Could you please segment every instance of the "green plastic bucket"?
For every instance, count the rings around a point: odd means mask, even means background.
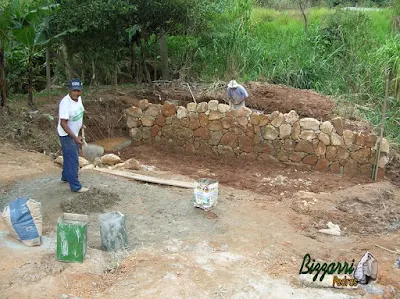
[[[83,262],[85,258],[86,254],[87,246],[87,228],[89,219],[87,215],[65,213],[59,217],[57,224],[57,247],[56,258],[61,261],[68,262]]]

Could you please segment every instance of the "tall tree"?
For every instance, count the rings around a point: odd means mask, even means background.
[[[304,31],[307,32],[308,28],[308,18],[306,12],[307,8],[310,6],[311,0],[294,0],[299,7],[301,11],[304,21]]]

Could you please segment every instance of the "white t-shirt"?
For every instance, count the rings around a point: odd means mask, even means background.
[[[57,128],[59,136],[66,136],[68,135],[61,126],[61,119],[66,119],[68,120],[67,124],[73,133],[77,136],[78,135],[83,123],[83,119],[84,109],[80,95],[77,102],[71,99],[70,95],[68,93],[61,101],[59,105],[59,115],[58,126]]]

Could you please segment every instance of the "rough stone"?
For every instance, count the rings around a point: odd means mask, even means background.
[[[320,141],[315,149],[315,153],[318,157],[323,156],[326,154],[326,145],[322,142]]]
[[[314,169],[318,171],[327,171],[329,168],[329,161],[325,159],[320,159],[315,166],[315,168]]]
[[[239,136],[238,139],[240,148],[245,152],[249,153],[250,152],[253,150],[252,140],[253,139],[246,136]]]
[[[222,125],[220,121],[214,121],[210,122],[207,126],[207,128],[211,131],[222,131],[223,129]]]
[[[246,135],[249,137],[253,138],[254,134],[255,135],[253,127],[250,123],[247,125]]]
[[[273,120],[272,118],[271,124],[275,127],[277,128],[281,126],[284,120],[284,117],[282,113],[279,113],[278,116],[276,116]]]
[[[363,175],[367,176],[371,176],[372,172],[372,165],[368,164],[365,164],[360,166],[360,174]]]
[[[281,162],[278,159],[267,153],[262,153],[264,154],[260,154],[258,159],[261,161],[265,162],[269,164],[278,164]]]
[[[324,143],[324,144],[328,146],[329,144],[330,146],[330,136],[327,134],[322,132],[318,134],[318,139]]]
[[[167,138],[173,138],[175,136],[175,132],[174,128],[170,125],[165,125],[164,127],[163,125],[161,132],[162,130],[162,135]]]
[[[154,123],[155,119],[153,116],[145,116],[141,118],[141,122],[143,126],[147,127],[151,127]]]
[[[326,151],[326,159],[330,161],[335,161],[336,159],[337,150],[335,146],[327,146]]]
[[[169,125],[172,124],[172,117],[166,117],[165,124]]]
[[[370,134],[366,136],[365,141],[365,146],[369,148],[373,148],[375,146],[376,142],[378,139],[378,137],[374,134]]]
[[[217,111],[218,110],[218,106],[219,104],[218,100],[210,100],[208,103],[208,110],[215,111]]]
[[[151,105],[147,99],[143,99],[139,101],[138,106],[142,111],[144,111]]]
[[[271,125],[267,125],[264,130],[264,131],[263,135],[264,139],[271,140],[275,140],[279,135],[278,130],[277,132],[276,128]]]
[[[295,147],[295,151],[297,152],[314,153],[313,144],[311,142],[304,140],[300,140]]]
[[[176,117],[179,119],[186,118],[188,115],[188,110],[184,107],[181,106],[179,107],[178,108]]]
[[[348,151],[344,148],[340,146],[336,146],[337,151],[336,156],[337,160],[339,160],[339,162],[347,159],[350,155]]]
[[[200,138],[204,139],[208,140],[210,137],[210,131],[208,129],[201,127],[197,129],[193,132],[195,137],[202,137]]]
[[[207,117],[204,113],[200,113],[202,114],[199,114],[199,118],[200,126],[202,127],[206,127],[208,124],[209,123],[208,116]]]
[[[349,146],[353,144],[355,139],[355,136],[353,131],[349,130],[348,131],[347,129],[343,131],[343,136],[344,142],[346,146]]]
[[[160,105],[153,104],[149,106],[148,107],[144,113],[144,116],[150,116],[155,118],[156,117],[160,114],[161,110]]]
[[[225,104],[219,104],[218,106],[218,110],[219,112],[224,114],[224,113],[228,112],[230,108],[229,109],[229,105]]]
[[[291,136],[292,126],[289,124],[282,124],[279,128],[279,137],[282,139],[289,138]]]
[[[365,135],[361,133],[359,133],[355,135],[355,144],[362,147],[365,146]]]
[[[312,140],[317,138],[317,133],[316,135],[315,131],[309,130],[302,130],[299,137],[301,137],[299,138],[305,140],[309,141],[313,141]]]
[[[300,123],[299,121],[298,121],[294,123],[292,129],[291,137],[293,140],[297,140],[299,139],[301,130]]]
[[[286,139],[284,142],[283,149],[287,151],[293,151],[294,149],[294,142],[290,139]]]
[[[238,117],[246,117],[246,118],[250,115],[252,114],[252,110],[250,108],[246,107],[241,107],[238,111],[237,109],[238,113]]]
[[[344,127],[343,123],[343,119],[340,117],[336,117],[332,119],[331,122],[333,125],[335,129],[337,134],[341,136],[343,135],[343,127]]]
[[[331,144],[337,146],[343,146],[344,144],[344,142],[343,137],[338,135],[337,133],[333,132],[332,131],[331,138]]]
[[[209,115],[208,116],[208,117],[210,121],[217,120],[221,119],[223,116],[224,115],[217,111],[210,111]]]
[[[299,120],[299,115],[295,112],[297,111],[292,110],[288,113],[284,114],[284,118],[285,122],[292,125],[297,121]]]
[[[230,110],[224,114],[228,117],[234,118],[238,117],[238,110]]]
[[[386,138],[382,138],[382,140],[380,150],[381,153],[389,153],[390,149],[390,147],[389,143]]]
[[[293,153],[289,156],[289,158],[290,160],[297,163],[301,162],[301,161],[304,156],[302,153],[295,152]]]
[[[351,158],[358,162],[362,164],[367,163],[369,162],[371,151],[369,148],[364,148],[352,153],[351,154]]]
[[[260,114],[259,119],[259,123],[257,124],[261,127],[262,127],[269,124],[270,122],[270,121],[267,115],[263,114]]]
[[[187,105],[187,110],[190,112],[196,112],[197,104],[193,102],[189,103]]]
[[[151,128],[149,127],[144,127],[142,131],[142,138],[145,139],[150,139],[151,137]]]
[[[161,129],[158,125],[154,125],[153,127],[152,125],[151,131],[151,135],[153,138],[158,135],[158,134],[161,130]]]
[[[166,118],[161,114],[155,119],[155,123],[159,126],[161,126],[161,127],[165,125],[166,121]]]
[[[185,147],[185,152],[189,154],[191,154],[195,152],[195,148],[194,145],[188,142],[186,142]]]
[[[259,124],[260,120],[260,114],[256,113],[253,113],[250,118],[250,122],[251,124],[256,126],[257,125]]]
[[[189,128],[190,126],[190,122],[188,118],[182,118],[181,121],[181,126],[185,128]]]
[[[218,145],[217,150],[218,154],[226,156],[230,157],[228,156],[230,156],[234,157],[235,155],[232,148],[227,146],[222,145]]]
[[[223,133],[220,131],[212,131],[210,132],[211,138],[210,136],[209,144],[214,146],[219,144],[222,136],[223,136]]]
[[[351,176],[354,176],[358,174],[358,163],[354,160],[350,158],[346,163],[344,166],[344,173]]]
[[[142,133],[140,129],[136,128],[133,128],[129,130],[129,136],[134,139],[138,140],[142,139]]]
[[[328,135],[332,135],[331,134],[333,131],[334,127],[330,121],[327,121],[323,122],[320,126],[320,130],[324,133]]]
[[[243,116],[239,116],[236,120],[237,123],[244,128],[247,128],[248,120],[247,118]]]
[[[302,163],[310,165],[316,165],[317,161],[318,161],[318,157],[315,155],[311,154],[306,156],[302,159]]]
[[[230,131],[236,134],[236,135],[240,135],[245,134],[245,132],[244,128],[237,124],[234,124],[230,129]]]
[[[222,137],[220,143],[225,146],[236,147],[237,145],[237,138],[238,136],[232,132],[226,132]]]
[[[127,121],[127,125],[129,129],[132,128],[138,127],[140,125],[140,121],[136,118],[130,117],[128,117]]]
[[[283,145],[283,141],[279,139],[276,139],[272,141],[272,144],[275,149],[281,149],[281,148]]]
[[[303,130],[306,130],[319,131],[320,122],[317,120],[313,118],[303,118],[301,119],[300,120],[300,125]]]
[[[289,155],[286,151],[282,150],[278,150],[276,154],[277,159],[282,162],[286,162],[289,161]]]
[[[131,107],[130,108],[126,110],[127,115],[132,117],[139,118],[143,115],[143,110],[138,107],[133,106]]]
[[[234,122],[233,118],[228,117],[224,117],[226,118],[223,118],[221,122],[222,126],[224,129],[228,129],[231,128]]]
[[[386,167],[386,166],[389,162],[389,158],[386,154],[382,154],[380,157],[378,164],[378,167],[382,168]]]
[[[332,162],[330,166],[330,170],[335,173],[341,173],[342,170],[339,162],[337,161],[333,161],[335,162]]]
[[[207,111],[208,109],[208,103],[206,102],[200,102],[202,103],[198,103],[196,109],[197,112],[199,113],[203,113]]]
[[[193,130],[194,130],[200,127],[199,117],[197,116],[193,116],[195,117],[190,117],[189,120],[189,127]]]
[[[118,156],[114,154],[106,154],[101,157],[101,161],[102,163],[107,165],[111,165],[111,166],[121,162],[121,158]]]

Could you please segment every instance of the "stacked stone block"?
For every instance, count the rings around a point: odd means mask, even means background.
[[[157,142],[170,144],[189,153],[200,153],[242,159],[250,161],[260,160],[268,163],[277,162],[298,166],[302,168],[345,173],[352,175],[362,174],[370,175],[375,161],[377,138],[375,134],[364,132],[355,132],[344,128],[343,120],[338,116],[328,121],[321,122],[313,118],[302,118],[293,110],[285,114],[275,111],[270,114],[259,114],[246,107],[236,110],[230,110],[228,105],[219,103],[215,99],[209,102],[193,103],[188,103],[186,107],[177,106],[169,102],[162,104],[151,104],[146,100],[141,100],[137,107],[133,106],[126,110],[127,122],[130,135],[136,142]],[[382,139],[379,167],[384,168],[388,161],[389,144],[386,139]]]

